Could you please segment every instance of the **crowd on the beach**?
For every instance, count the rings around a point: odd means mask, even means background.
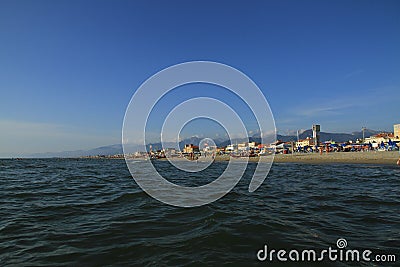
[[[389,141],[386,145],[383,141],[379,144],[375,145],[371,142],[367,143],[348,143],[350,142],[339,144],[334,144],[330,143],[326,144],[323,144],[319,146],[313,146],[295,147],[294,152],[308,153],[317,152],[353,152],[376,151],[392,151],[399,150],[399,145],[389,139]]]

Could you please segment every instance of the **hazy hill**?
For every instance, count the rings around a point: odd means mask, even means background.
[[[346,133],[334,133],[320,132],[320,140],[323,142],[333,140],[337,142],[345,142],[350,140],[354,141],[357,139],[362,139],[363,136],[362,131],[358,131],[360,132],[354,132],[350,134]],[[277,139],[280,140],[287,142],[288,141],[295,141],[297,140],[297,136],[291,136],[277,135]],[[308,137],[312,138],[313,134],[311,129],[309,129],[299,134],[299,139],[304,139]],[[369,137],[372,135],[379,133],[379,131],[371,130],[366,128],[365,133],[365,137]]]

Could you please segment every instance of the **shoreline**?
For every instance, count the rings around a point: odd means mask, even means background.
[[[342,164],[376,164],[395,165],[399,159],[400,155],[398,151],[370,151],[366,152],[336,152],[324,153],[321,155],[318,153],[306,153],[284,154],[276,154],[274,157],[273,163],[292,163],[315,164],[325,164],[329,163]],[[232,158],[226,154],[221,156],[217,156],[214,160],[218,162],[229,161],[230,159],[233,161],[244,161],[246,158]],[[263,156],[259,157],[252,157],[248,158],[248,162],[270,161],[272,156]],[[183,158],[174,158],[174,160],[188,160]],[[165,161],[169,160],[165,158],[156,160]],[[198,161],[204,161],[201,157]]]
[[[369,151],[367,152],[338,152],[324,153],[321,155],[316,153],[304,154],[281,154],[275,155],[274,162],[277,163],[301,163],[318,164],[329,163],[352,164],[381,164],[396,165],[397,161],[400,156],[398,151]]]
[[[306,153],[284,154],[276,154],[274,157],[273,163],[291,163],[314,164],[326,164],[330,163],[341,164],[374,164],[397,165],[400,155],[398,151],[369,151],[365,152],[333,152],[320,154],[318,153]],[[115,160],[124,160],[124,157],[108,157],[89,156],[85,157],[57,158],[0,158],[4,160],[18,160],[41,159],[73,159],[77,160],[82,159],[92,159]],[[230,159],[233,161],[243,161],[247,158],[232,158],[228,155],[219,155],[213,160],[217,162],[229,161]],[[263,156],[259,157],[252,157],[248,158],[248,162],[270,161],[272,156]],[[132,158],[130,159],[138,161],[147,160],[144,158]],[[168,161],[166,157],[161,159],[155,159],[158,161]],[[188,160],[185,158],[173,158],[173,160]],[[198,161],[205,161],[201,156]],[[206,161],[209,161],[208,157]]]

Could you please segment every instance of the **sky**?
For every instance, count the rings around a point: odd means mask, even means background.
[[[38,152],[84,149],[121,142],[121,132],[125,111],[132,96],[140,85],[150,77],[165,68],[180,63],[199,60],[219,62],[234,67],[247,75],[258,85],[271,107],[279,134],[292,133],[298,129],[309,129],[313,123],[319,123],[323,132],[347,132],[358,131],[364,126],[371,129],[392,131],[394,123],[400,123],[400,1],[153,1],[62,1],[0,1],[0,156],[15,156]]]

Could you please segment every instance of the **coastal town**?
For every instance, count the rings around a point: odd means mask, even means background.
[[[393,132],[382,132],[369,136],[364,136],[355,140],[349,140],[345,142],[338,142],[334,140],[320,141],[320,125],[316,124],[312,126],[312,137],[307,137],[303,139],[297,138],[297,140],[288,141],[276,140],[275,142],[267,144],[252,142],[244,142],[231,144],[221,147],[211,144],[204,143],[200,146],[193,144],[185,144],[182,150],[175,148],[154,149],[150,145],[148,151],[138,151],[134,153],[123,155],[124,154],[89,156],[89,158],[119,158],[144,159],[185,158],[191,160],[196,160],[204,158],[232,158],[259,157],[271,155],[308,154],[325,154],[339,152],[398,151],[400,146],[400,124],[393,125]]]

